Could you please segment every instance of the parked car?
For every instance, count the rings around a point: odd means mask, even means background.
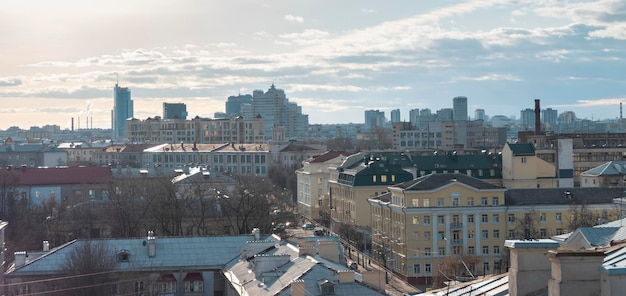
[[[320,229],[318,229],[314,231],[314,235],[317,236],[324,236],[324,231]]]
[[[305,223],[307,224],[303,224],[302,227],[305,230],[311,230],[315,228],[315,224],[309,223]]]
[[[351,261],[347,263],[347,267],[351,270],[358,271],[358,264],[355,262]]]

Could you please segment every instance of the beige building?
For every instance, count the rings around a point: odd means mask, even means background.
[[[223,143],[265,143],[263,131],[263,119],[259,117],[247,120],[242,117],[218,119],[203,118],[197,117],[190,120],[182,119],[163,119],[158,116],[154,118],[149,118],[145,120],[131,119],[127,120],[129,141],[133,143],[204,143],[208,144]]]
[[[502,185],[507,188],[553,188],[558,187],[558,180],[555,166],[536,156],[535,149],[532,144],[511,144],[507,143],[504,147],[502,153]]]
[[[376,196],[387,191],[389,186],[413,179],[413,174],[403,169],[402,164],[406,156],[397,154],[391,155],[358,153],[350,156],[337,169],[336,179],[332,178],[329,181],[331,224],[333,231],[338,232],[342,224],[368,228],[371,224],[370,206],[367,201],[368,198]]]
[[[340,164],[352,153],[336,151],[327,151],[326,153],[313,157],[302,162],[303,167],[296,171],[297,181],[297,190],[298,213],[309,219],[322,220],[329,223],[329,217],[320,216],[320,212],[328,214],[330,209],[329,198],[329,188],[330,166],[334,167]]]
[[[461,258],[467,267],[461,274],[465,276],[499,273],[507,269],[507,258],[502,248],[505,239],[526,238],[544,238],[563,233],[582,225],[595,225],[601,219],[616,217],[617,207],[612,200],[621,193],[610,189],[559,188],[541,189],[508,189],[462,174],[432,174],[390,187],[388,193],[370,199],[372,222],[372,249],[374,256],[399,276],[414,284],[431,284],[436,277],[440,275],[439,267],[453,258]]]
[[[626,178],[626,161],[610,161],[586,171],[580,174],[581,183],[580,187],[618,187],[622,188],[626,187],[625,176]]]

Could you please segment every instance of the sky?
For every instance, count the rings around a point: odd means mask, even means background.
[[[620,102],[626,101],[626,0],[574,1],[563,0],[393,1],[365,0],[279,0],[273,1],[239,0],[220,1],[212,0],[91,0],[7,0],[0,5],[0,130],[15,126],[23,128],[53,124],[69,129],[73,117],[75,128],[93,127],[110,129],[114,83],[131,89],[137,120],[162,115],[162,103],[185,103],[190,117],[213,117],[214,112],[224,112],[227,96],[252,93],[255,89],[268,90],[272,84],[284,90],[290,101],[299,104],[311,123],[364,123],[364,110],[390,111],[397,108],[401,110],[401,120],[408,120],[409,110],[451,108],[454,96],[468,96],[468,114],[473,117],[475,109],[484,109],[487,115],[519,116],[521,109],[534,108],[534,99],[541,99],[541,107],[575,112],[578,118],[613,119],[620,117]]]

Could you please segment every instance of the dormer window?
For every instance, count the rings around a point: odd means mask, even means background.
[[[129,262],[129,260],[130,254],[124,249],[123,249],[117,253],[117,261],[120,262]]]
[[[326,279],[325,279],[317,283],[320,289],[321,295],[325,296],[326,295],[335,295],[335,284],[332,282]]]

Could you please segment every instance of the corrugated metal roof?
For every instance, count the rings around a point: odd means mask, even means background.
[[[203,237],[186,237],[156,238],[156,254],[153,258],[148,256],[147,238],[88,240],[81,240],[73,241],[53,249],[48,253],[20,267],[8,269],[7,276],[58,274],[62,271],[67,256],[82,245],[88,242],[93,243],[101,243],[113,255],[124,249],[129,255],[127,262],[117,262],[115,270],[126,271],[130,270],[141,271],[170,270],[179,268],[206,269],[219,269],[229,261],[238,257],[246,242],[255,239],[250,234],[245,236]]]

